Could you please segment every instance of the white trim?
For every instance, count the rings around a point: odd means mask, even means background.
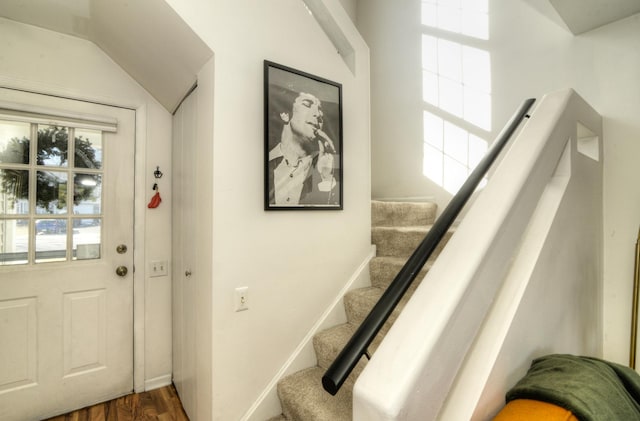
[[[117,120],[114,118],[109,118],[80,113],[63,112],[46,108],[10,102],[0,101],[0,119],[5,120],[51,125],[66,126],[110,132],[117,132]]]
[[[134,190],[135,194],[134,203],[134,273],[133,310],[134,318],[133,322],[134,334],[133,364],[134,369],[133,378],[134,392],[142,392],[145,388],[145,334],[146,322],[145,318],[146,276],[146,245],[145,240],[146,220],[145,216],[146,208],[146,195],[138,193],[146,191],[146,155],[147,133],[147,106],[143,104],[136,108],[135,115],[135,157]]]
[[[65,89],[55,88],[48,84],[35,81],[19,79],[0,75],[0,87],[34,93],[75,100],[121,108],[125,108],[135,110],[139,108],[143,103],[136,101],[125,102],[127,100],[122,100],[111,97],[97,95],[95,96],[88,96],[82,91],[76,91],[72,89]]]
[[[274,407],[274,402],[279,402],[277,395],[277,384],[282,378],[298,369],[297,364],[301,360],[306,360],[306,352],[312,349],[312,339],[320,331],[331,326],[346,322],[346,316],[344,311],[343,298],[348,291],[371,284],[368,270],[370,261],[376,254],[376,246],[372,245],[370,251],[342,289],[338,292],[333,301],[312,327],[280,369],[271,380],[256,400],[242,417],[240,421],[261,421],[277,414],[262,413]]]
[[[170,385],[172,382],[172,374],[167,374],[165,375],[159,376],[145,381],[145,386],[143,390],[148,391],[156,389]]]

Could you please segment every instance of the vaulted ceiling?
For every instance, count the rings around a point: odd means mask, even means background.
[[[95,43],[157,99],[168,110],[172,113],[196,81],[197,72],[214,54],[208,47],[174,11],[164,0],[0,0],[0,16],[13,20],[86,39]],[[640,12],[640,0],[524,0],[537,2],[548,1],[571,32],[577,35]],[[359,0],[359,7],[366,7],[366,0]]]
[[[635,14],[640,13],[640,0],[549,0],[550,2],[573,34],[577,35],[630,16]]]
[[[13,20],[86,39],[95,43],[161,103],[168,111],[173,112],[196,81],[197,73],[214,54],[208,47],[174,11],[164,0],[0,0],[0,16]]]

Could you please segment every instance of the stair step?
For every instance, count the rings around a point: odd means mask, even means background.
[[[370,275],[372,286],[349,291],[344,297],[344,305],[348,322],[319,332],[313,338],[314,349],[317,357],[318,365],[289,375],[278,382],[277,390],[282,406],[283,413],[267,421],[352,421],[352,395],[353,385],[367,363],[367,358],[363,356],[335,397],[331,395],[322,388],[322,376],[353,335],[359,326],[405,263],[408,258],[428,233],[435,219],[436,205],[432,203],[407,203],[372,201],[372,242],[377,248],[377,256],[370,263]],[[432,262],[451,236],[450,230],[418,276],[367,350],[370,356],[374,353],[431,266]]]
[[[384,291],[383,289],[375,287],[367,287],[349,291],[344,298],[344,304],[348,322],[354,325],[359,326],[370,312],[374,305],[378,302]],[[380,335],[385,335],[388,331],[399,315],[417,287],[419,283],[414,283],[400,301],[387,320],[380,331]]]
[[[383,289],[375,287],[365,287],[350,291],[344,295],[344,304],[348,322],[354,325],[359,326],[378,300],[382,295],[384,291]]]
[[[320,332],[314,336],[313,341],[319,367],[325,370],[330,366],[356,331],[356,326],[349,323],[338,325]],[[367,358],[363,356],[354,368],[349,377],[355,381],[367,364]],[[369,348],[370,355],[376,350],[384,337],[380,335],[376,337]]]
[[[282,379],[278,384],[278,394],[282,404],[284,418],[290,421],[350,421],[352,417],[352,397],[353,381],[348,379],[336,395],[332,396],[323,389],[321,379],[325,370],[319,367],[312,367],[295,373]]]
[[[315,350],[319,368],[327,369],[335,359],[344,346],[356,331],[356,326],[349,323],[344,323],[324,330],[316,334],[313,339],[314,349]]]
[[[415,226],[432,224],[435,220],[437,205],[430,202],[402,202],[380,201],[372,201],[372,226]]]
[[[406,262],[407,258],[403,258],[388,256],[379,256],[373,258],[370,262],[370,278],[372,286],[384,289],[386,289],[395,278]],[[419,283],[431,267],[436,256],[435,256],[427,261],[417,276],[414,283]]]
[[[432,227],[419,227],[413,226],[411,227],[372,227],[372,243],[376,245],[377,256],[387,256],[409,258],[425,237]],[[448,230],[434,252],[434,255],[438,255],[453,234],[453,230]]]

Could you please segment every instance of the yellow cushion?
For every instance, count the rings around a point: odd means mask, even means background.
[[[539,401],[524,399],[516,399],[508,403],[497,415],[493,421],[578,421],[578,419],[569,411],[561,407],[548,403]]]

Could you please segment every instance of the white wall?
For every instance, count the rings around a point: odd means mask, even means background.
[[[346,11],[353,22],[356,22],[357,14],[357,0],[339,0],[342,5],[345,11]]]
[[[130,182],[136,183],[136,265],[136,307],[145,309],[142,313],[136,312],[136,347],[144,346],[143,360],[136,360],[136,389],[170,383],[171,375],[171,310],[170,293],[171,281],[169,277],[145,278],[145,260],[168,260],[170,256],[171,232],[170,223],[171,183],[170,155],[171,115],[97,47],[88,41],[0,18],[0,83],[4,86],[18,88],[129,107],[136,109],[136,151],[137,179]],[[151,211],[145,207],[152,194],[151,187],[154,182],[153,172],[157,164],[165,174],[159,182],[164,203],[158,208]]]
[[[357,26],[370,48],[371,72],[372,158],[372,198],[379,199],[405,197],[433,197],[440,206],[448,201],[452,196],[422,175],[422,92],[420,12],[421,0],[405,0],[391,2],[382,0],[368,0],[360,3],[357,9]]]
[[[640,96],[638,92],[640,68],[640,52],[637,41],[640,36],[640,16],[635,16],[579,36],[574,36],[557,23],[558,18],[550,4],[544,0],[490,0],[490,38],[488,42],[478,42],[477,46],[488,49],[491,55],[493,111],[493,138],[520,102],[527,96],[539,97],[546,92],[571,86],[604,117],[604,310],[604,357],[625,364],[628,360],[634,246],[640,220],[640,195],[638,191],[640,144],[637,140],[640,130]],[[421,175],[422,135],[421,63],[420,42],[420,0],[403,0],[401,5],[381,0],[366,1],[367,7],[358,7],[358,26],[371,49],[372,111],[372,197],[432,195],[438,202],[444,203],[449,196]]]
[[[257,399],[334,297],[367,255],[370,247],[370,208],[368,60],[360,57],[355,78],[301,1],[279,0],[268,1],[228,0],[213,2],[206,0],[179,1],[171,0],[170,4],[215,53],[213,133],[214,142],[211,160],[213,167],[213,251],[211,257],[213,284],[213,368],[213,420],[239,420]],[[344,211],[263,211],[263,63],[266,59],[308,72],[343,84],[344,162]],[[233,312],[234,288],[249,286],[249,311]]]

